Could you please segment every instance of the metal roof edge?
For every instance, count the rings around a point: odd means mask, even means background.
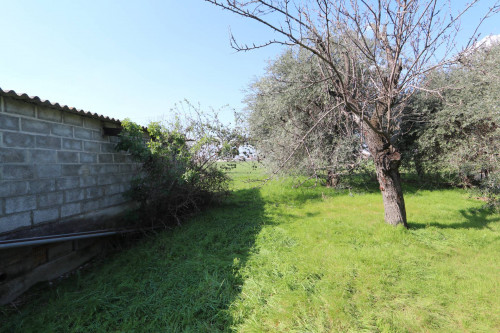
[[[40,106],[50,107],[51,108],[83,116],[101,120],[114,123],[121,124],[121,121],[118,119],[112,118],[80,109],[78,109],[57,103],[53,103],[48,100],[44,100],[37,96],[30,96],[25,93],[20,94],[12,90],[5,90],[0,87],[0,96],[10,97],[18,100],[22,100],[30,102]]]

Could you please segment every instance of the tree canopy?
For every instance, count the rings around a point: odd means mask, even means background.
[[[434,72],[428,78],[426,86],[428,91],[423,91],[415,96],[411,107],[419,110],[419,116],[413,123],[414,127],[409,129],[415,140],[414,144],[409,146],[413,151],[413,158],[421,167],[423,172],[440,171],[450,173],[458,184],[469,186],[479,186],[490,194],[498,193],[500,182],[500,101],[500,44],[489,47],[481,47],[461,59],[461,63],[444,70]]]
[[[264,76],[252,84],[246,100],[249,112],[248,117],[250,132],[261,154],[265,155],[265,160],[277,171],[282,170],[305,173],[318,179],[328,175],[327,182],[334,186],[340,175],[355,168],[361,157],[361,141],[359,129],[354,121],[345,114],[334,111],[337,103],[328,92],[330,88],[327,83],[321,81],[320,68],[317,59],[299,48],[290,48],[269,65]]]

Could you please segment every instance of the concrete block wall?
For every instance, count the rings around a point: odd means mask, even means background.
[[[17,229],[33,227],[43,223],[98,219],[104,216],[115,215],[121,212],[130,204],[122,193],[128,189],[136,166],[126,153],[114,151],[118,137],[103,135],[103,127],[119,127],[119,122],[110,122],[94,117],[73,113],[56,108],[39,105],[30,101],[4,96],[0,96],[0,234]]]
[[[130,234],[126,235],[117,235],[104,237],[73,240],[34,246],[26,246],[0,250],[0,306],[12,302],[19,296],[28,290],[32,286],[39,282],[56,279],[82,265],[86,262],[99,255],[104,255],[109,252],[118,250],[124,246],[129,241],[135,239],[137,234]]]

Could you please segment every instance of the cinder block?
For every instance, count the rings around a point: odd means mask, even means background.
[[[108,174],[104,175],[99,175],[98,178],[98,185],[107,185],[116,183],[120,182],[120,181],[117,175],[111,174]]]
[[[83,167],[79,164],[72,164],[70,165],[62,165],[62,176],[75,176],[80,175],[80,171],[82,168]]]
[[[64,123],[65,123],[78,126],[83,126],[83,117],[79,115],[70,113],[68,112],[64,112],[63,115]]]
[[[105,193],[107,196],[119,193],[123,192],[122,191],[121,184],[113,184],[105,186]]]
[[[9,147],[35,148],[35,136],[27,134],[19,133],[14,133],[6,132],[4,133],[3,134],[3,140],[4,146]]]
[[[69,137],[69,138],[73,137],[73,127],[69,125],[61,124],[51,124],[51,133],[54,135],[64,137]]]
[[[107,137],[105,137],[102,133],[102,129],[99,131],[93,131],[93,140],[96,141],[108,141]]]
[[[56,151],[52,150],[43,150],[37,149],[35,150],[30,150],[30,162],[32,163],[39,164],[56,163]]]
[[[81,177],[80,178],[80,186],[82,187],[86,187],[93,186],[97,185],[97,177],[95,176],[83,176]]]
[[[29,180],[34,178],[34,171],[32,166],[26,165],[12,165],[8,164],[3,166],[3,180]]]
[[[4,148],[0,148],[0,163],[22,163],[26,162],[27,150],[22,149]]]
[[[43,136],[40,135],[36,136],[36,147],[38,148],[53,149],[60,150],[61,148],[61,138],[59,137]]]
[[[38,197],[38,206],[39,208],[43,208],[52,206],[61,205],[63,202],[63,192],[48,192],[50,193],[39,194]]]
[[[88,174],[93,175],[97,175],[99,170],[99,165],[97,164],[87,164],[88,168],[89,166],[90,173]]]
[[[99,152],[100,150],[100,144],[95,142],[87,141],[85,141],[84,144],[84,151],[89,152]]]
[[[113,195],[104,197],[100,207],[102,208],[107,207],[118,205],[123,203],[127,201],[127,197],[126,199],[122,194],[117,194]]]
[[[0,197],[8,197],[24,195],[28,193],[28,182],[24,181],[0,181]]]
[[[9,113],[11,113],[23,115],[35,118],[35,105],[31,103],[10,98],[6,98],[4,99],[5,103],[5,111]]]
[[[101,152],[104,153],[116,153],[116,148],[115,150],[116,144],[112,143],[101,143]]]
[[[90,168],[88,165],[72,164],[63,164],[65,165],[61,165],[62,171],[62,176],[83,176],[90,175]]]
[[[107,142],[107,139],[103,138],[102,135],[101,130],[92,130],[92,140],[95,141],[103,142]]]
[[[80,163],[97,163],[97,154],[95,153],[82,153],[84,152],[80,153]]]
[[[130,182],[128,182],[120,184],[121,188],[121,192],[124,193],[127,191],[129,191],[131,188],[132,187]]]
[[[119,167],[120,173],[131,173],[133,170],[134,165],[132,164],[120,164]]]
[[[0,217],[0,233],[1,233],[13,230],[18,228],[31,226],[31,213],[29,212],[23,212],[25,213],[21,213]]]
[[[113,163],[113,155],[111,154],[99,154],[99,163]]]
[[[98,174],[115,174],[119,172],[119,166],[115,164],[104,164],[100,165],[97,165],[95,166],[97,175]]]
[[[40,107],[39,105],[38,110],[38,118],[55,122],[61,122],[62,117],[61,112],[62,111],[46,107]]]
[[[57,178],[61,176],[61,165],[57,164],[48,164],[44,165],[35,165],[37,177],[40,178]]]
[[[76,215],[81,213],[81,203],[77,202],[78,203],[74,203],[66,204],[61,206],[61,218],[67,217],[69,216]]]
[[[127,155],[126,155],[123,153],[119,153],[117,154],[113,154],[114,159],[114,163],[127,163]]]
[[[50,123],[38,120],[32,119],[27,119],[23,118],[22,120],[21,118],[21,127],[22,131],[37,133],[49,134],[51,129]]]
[[[104,191],[102,187],[91,187],[85,189],[86,195],[86,199],[96,199],[101,197],[104,195]]]
[[[84,195],[85,197],[84,190],[82,189],[72,189],[74,190],[69,190],[65,191],[65,202],[68,203],[84,200]]]
[[[100,130],[102,127],[101,121],[99,119],[95,119],[86,117],[83,118],[84,123],[84,127],[96,130]]]
[[[122,181],[120,182],[129,182],[133,179],[134,175],[130,173],[126,173],[124,174],[120,174],[116,176]]]
[[[61,190],[72,189],[76,188],[80,186],[80,177],[64,177],[55,180],[57,190]]]
[[[78,163],[79,161],[79,153],[75,152],[59,151],[57,151],[57,159],[58,163]]]
[[[10,197],[5,199],[5,214],[9,214],[27,211],[31,210],[36,209],[36,197],[33,195],[29,196]]]
[[[99,165],[97,164],[88,164],[87,166],[89,167],[90,173],[88,174],[93,175],[97,175],[99,171]]]
[[[0,129],[7,130],[19,130],[19,117],[15,117],[3,114],[0,114]]]
[[[35,224],[45,222],[54,221],[59,219],[59,209],[60,208],[56,207],[55,208],[41,209],[35,210],[33,214],[33,221]]]
[[[74,130],[74,137],[77,138],[91,140],[93,137],[92,130],[79,127],[75,127]]]
[[[82,203],[82,213],[84,213],[97,210],[100,206],[100,201],[102,200],[91,200]]]
[[[132,180],[136,178],[137,175],[133,173],[125,173],[121,175],[121,176],[123,180],[123,182],[127,182],[127,183],[132,181]]]
[[[42,193],[51,192],[55,190],[55,184],[56,180],[54,179],[43,179],[39,180],[33,180],[29,182],[29,190],[31,194],[35,194]]]
[[[81,151],[83,147],[83,142],[80,140],[76,139],[63,139],[62,144],[63,149],[68,150],[74,150]]]

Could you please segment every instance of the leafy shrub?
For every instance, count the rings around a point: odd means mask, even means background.
[[[123,129],[117,149],[128,151],[140,165],[140,170],[133,181],[129,196],[140,204],[139,210],[142,222],[152,226],[160,225],[181,224],[181,218],[187,214],[197,210],[204,206],[220,199],[227,193],[228,185],[228,178],[216,165],[212,155],[207,153],[214,144],[213,140],[205,136],[197,140],[188,140],[186,133],[178,122],[169,128],[158,122],[151,122],[146,130],[127,119],[122,122]]]

